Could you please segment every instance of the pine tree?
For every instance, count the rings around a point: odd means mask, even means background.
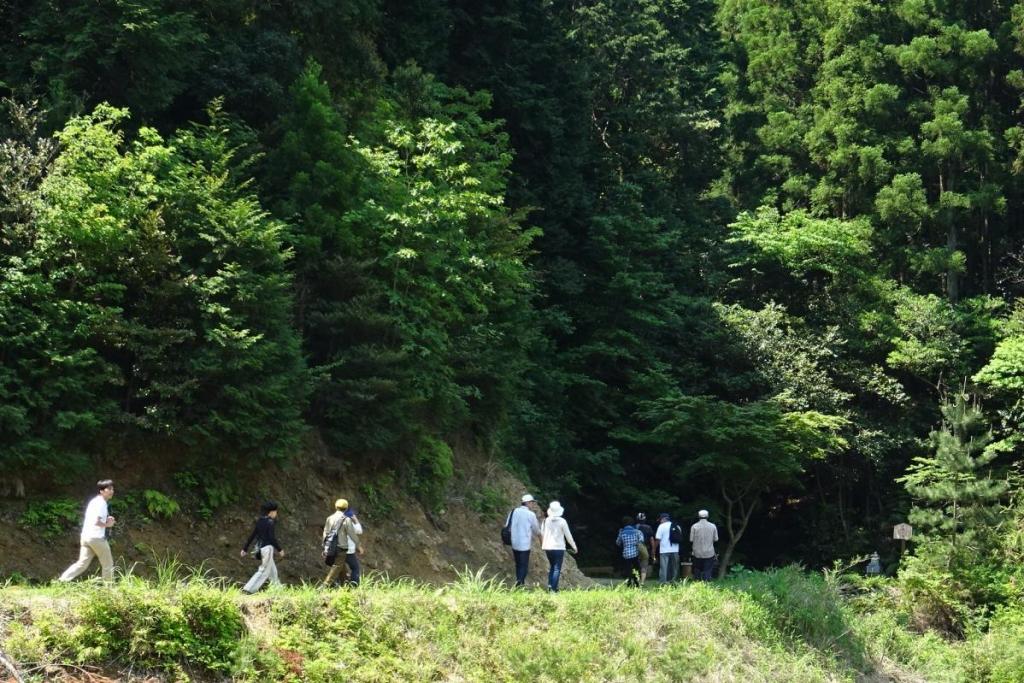
[[[930,441],[934,451],[932,455],[915,458],[906,475],[900,479],[916,502],[910,513],[910,521],[917,527],[918,543],[926,548],[929,555],[948,569],[954,562],[969,562],[983,555],[997,544],[996,524],[1000,518],[1000,503],[1007,493],[1008,483],[994,474],[993,463],[999,452],[985,449],[993,437],[979,405],[968,396],[961,393],[941,406],[943,421],[941,428],[931,433]]]

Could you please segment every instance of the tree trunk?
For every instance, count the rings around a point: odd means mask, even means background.
[[[736,546],[744,533],[757,502],[757,494],[751,491],[749,487],[733,496],[729,495],[724,484],[721,487],[721,492],[726,502],[726,528],[728,535],[728,542],[719,562],[718,575],[719,580],[726,575]],[[752,497],[751,501],[746,499]]]

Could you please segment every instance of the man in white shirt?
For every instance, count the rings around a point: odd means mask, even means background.
[[[659,581],[663,584],[676,580],[679,575],[679,544],[672,541],[672,530],[673,524],[668,513],[660,513],[659,518],[659,525],[655,534],[655,538],[658,542]]]
[[[714,545],[719,539],[716,525],[708,521],[709,514],[707,510],[699,510],[699,521],[691,526],[689,538],[692,544],[692,550],[695,578],[702,581],[711,581],[716,556]]]
[[[535,511],[537,505],[532,495],[526,493],[521,500],[521,505],[510,513],[509,523],[511,534],[511,545],[515,564],[516,580],[516,586],[524,586],[529,567],[529,559],[533,536],[541,537],[541,529]]]
[[[68,567],[58,579],[63,582],[69,582],[87,570],[95,556],[100,561],[103,580],[109,583],[113,581],[113,561],[109,545],[106,539],[106,529],[114,526],[116,519],[108,513],[108,502],[114,494],[114,486],[112,480],[102,480],[97,483],[98,495],[89,502],[85,512],[80,539],[80,555],[78,561]]]

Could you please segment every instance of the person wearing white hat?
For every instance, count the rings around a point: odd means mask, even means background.
[[[511,537],[511,544],[515,566],[516,586],[524,586],[529,567],[529,558],[533,537],[542,535],[535,511],[537,505],[532,495],[526,494],[521,497],[521,505],[511,512],[505,526],[510,527]]]
[[[548,505],[547,516],[541,526],[542,532],[542,547],[549,562],[548,589],[552,592],[558,592],[559,581],[567,543],[571,548],[573,553],[579,552],[569,529],[568,524],[563,517],[564,510],[559,501],[553,501]]]
[[[709,514],[707,510],[700,510],[698,513],[699,521],[691,526],[689,538],[692,544],[692,550],[695,579],[703,581],[711,581],[716,555],[714,545],[719,539],[716,525],[708,521]]]

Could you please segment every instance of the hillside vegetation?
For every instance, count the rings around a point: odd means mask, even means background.
[[[1024,680],[1021,656],[1023,612],[1006,612],[986,636],[955,644],[908,632],[898,610],[886,602],[887,583],[861,586],[862,598],[842,600],[832,583],[792,568],[763,574],[745,573],[720,585],[684,585],[640,591],[619,589],[564,591],[558,595],[512,590],[470,574],[443,588],[373,581],[356,590],[320,591],[286,587],[251,599],[194,577],[182,582],[167,574],[156,584],[126,577],[112,590],[97,586],[31,589],[7,586],[0,604],[0,644],[26,673],[26,680],[86,680],[84,672],[99,672],[127,682],[153,675],[166,680],[221,681],[697,681],[963,681],[1005,683]]]
[[[335,491],[318,491],[318,475],[364,473],[352,505],[386,515],[386,490],[441,534],[447,502],[498,518],[518,492],[473,484],[505,469],[542,500],[560,499],[593,565],[609,565],[623,513],[669,511],[681,522],[703,507],[721,527],[720,565],[825,567],[878,550],[910,623],[967,645],[926,675],[997,676],[1000,656],[965,655],[1004,633],[1024,595],[1024,129],[1024,3],[1019,0],[533,0],[0,0],[0,497],[0,520],[37,539],[73,537],[82,498],[114,469],[143,486],[116,499],[140,518],[189,526],[228,510],[236,526],[272,487],[245,483],[290,467],[318,474],[296,484],[318,496],[290,524],[320,516]],[[766,671],[789,656],[825,672],[830,665],[804,651],[767,647]],[[459,472],[460,442],[495,466],[487,473]],[[906,554],[891,540],[894,523],[915,526]],[[489,598],[515,609],[522,597]],[[425,650],[409,666],[438,661]],[[463,546],[454,561],[481,555]]]

